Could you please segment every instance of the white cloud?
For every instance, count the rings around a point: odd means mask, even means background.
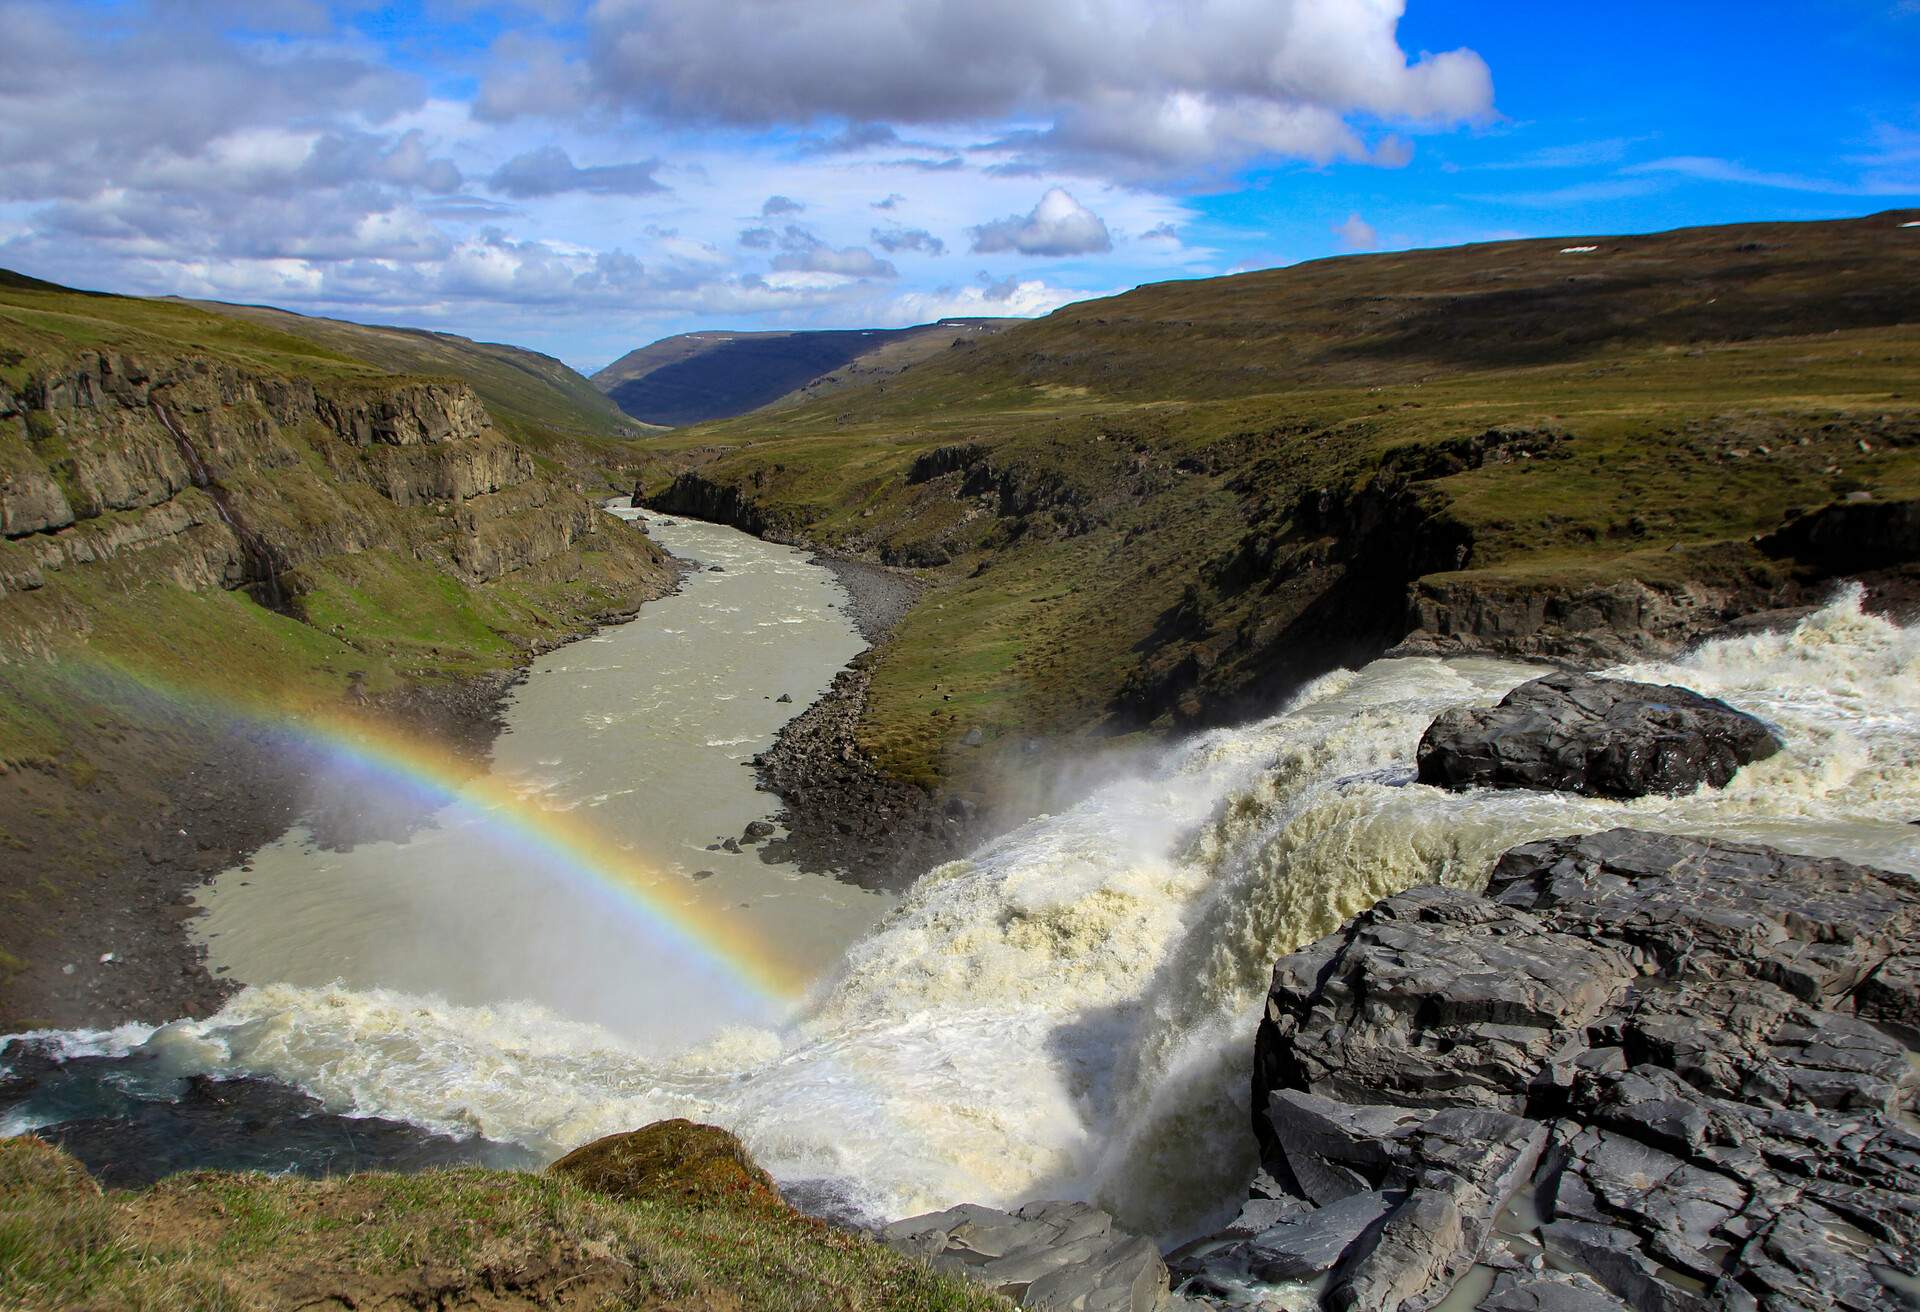
[[[1843,180],[1752,168],[1731,160],[1700,156],[1679,156],[1659,159],[1631,166],[1621,172],[1634,175],[1665,174],[1682,176],[1703,181],[1830,195],[1877,196],[1920,194],[1920,172],[1892,178],[1876,177]]]
[[[88,8],[85,24],[61,0],[0,0],[0,264],[83,286],[285,303],[307,311],[525,340],[568,358],[608,358],[651,336],[706,326],[848,326],[925,320],[943,313],[1036,314],[1092,293],[1029,276],[1036,258],[1086,259],[1071,281],[1107,285],[1212,271],[1227,260],[1181,233],[1240,243],[1179,198],[1176,175],[1218,171],[1249,153],[1401,163],[1409,149],[1394,128],[1455,121],[1486,102],[1484,68],[1469,54],[1409,60],[1396,41],[1396,0],[853,0],[832,8],[782,0],[425,0],[431,22],[482,15],[499,37],[476,70],[464,32],[358,24],[373,0],[120,0]],[[958,286],[939,256],[972,246],[979,282]],[[632,82],[635,59],[670,73],[651,89]],[[474,71],[484,75],[471,98],[456,91]],[[659,39],[652,53],[632,44],[636,32]]]
[[[873,243],[889,253],[908,251],[918,252],[934,256],[944,255],[946,247],[944,242],[924,229],[893,228],[889,229],[874,229],[870,235]]]
[[[1332,226],[1332,230],[1344,251],[1360,251],[1374,249],[1379,244],[1379,236],[1375,227],[1362,218],[1358,212],[1350,214],[1345,220]]]
[[[892,124],[999,124],[1023,118],[1040,126],[1005,139],[1016,153],[1045,159],[1103,161],[1111,169],[1185,172],[1264,154],[1324,160],[1376,158],[1348,119],[1447,125],[1484,118],[1492,109],[1491,75],[1478,55],[1463,49],[1409,59],[1396,38],[1404,0],[1184,0],[1082,0],[1072,4],[1009,0],[838,0],[602,0],[592,11],[584,47],[569,58],[548,45],[507,49],[481,95],[483,112],[500,116],[596,103],[639,111],[663,121],[758,126],[838,121],[856,126],[828,148],[862,149],[888,141]],[[1380,163],[1405,163],[1407,143],[1391,139],[1377,150]]]
[[[950,317],[1035,317],[1048,314],[1068,304],[1114,294],[1118,289],[1096,292],[1057,287],[1039,279],[1007,280],[903,294],[892,301],[888,321],[896,324],[923,323]]]
[[[898,277],[898,271],[891,263],[875,256],[864,246],[850,246],[836,249],[809,230],[796,225],[788,225],[779,238],[781,253],[773,258],[771,266],[775,272],[821,274],[853,279],[892,279]]]
[[[1062,188],[1051,188],[1027,216],[1014,215],[972,228],[974,253],[1018,252],[1022,254],[1059,257],[1100,253],[1112,250],[1112,237],[1104,221]]]

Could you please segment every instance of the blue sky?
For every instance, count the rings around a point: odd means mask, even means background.
[[[1920,205],[1920,4],[1910,0],[1592,6],[1373,0],[612,0],[418,0],[392,5],[302,0],[0,0],[0,265],[82,286],[265,302],[366,321],[416,324],[535,346],[588,370],[654,338],[685,329],[894,325],[951,314],[1028,314],[1147,281],[1215,274],[1358,251],[1524,236],[1596,234],[1747,220],[1824,218]]]

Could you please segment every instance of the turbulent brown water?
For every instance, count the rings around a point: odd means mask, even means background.
[[[211,1020],[64,1039],[74,1049],[155,1053],[184,1070],[267,1074],[307,1089],[333,1107],[522,1144],[543,1155],[668,1115],[731,1125],[783,1180],[829,1180],[844,1199],[884,1216],[967,1200],[1003,1205],[1047,1196],[1097,1199],[1137,1230],[1189,1234],[1239,1197],[1254,1166],[1246,1103],[1253,1031],[1272,962],[1390,893],[1419,882],[1476,885],[1500,852],[1525,840],[1625,826],[1751,840],[1920,874],[1920,687],[1920,634],[1862,614],[1850,596],[1786,633],[1713,644],[1682,660],[1618,671],[1718,695],[1774,724],[1787,748],[1711,795],[1619,802],[1532,793],[1445,793],[1413,782],[1414,746],[1435,713],[1454,704],[1492,702],[1536,670],[1497,661],[1390,660],[1320,678],[1272,718],[1183,742],[1151,768],[1111,779],[1069,810],[1040,818],[925,877],[875,930],[853,943],[803,1016],[781,1029],[737,1027],[675,1054],[540,1006],[469,1008],[386,988],[274,984],[249,989]]]

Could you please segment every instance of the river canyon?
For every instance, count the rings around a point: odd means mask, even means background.
[[[714,948],[675,956],[643,912],[613,913],[490,842],[486,823],[451,815],[407,842],[319,853],[297,831],[213,885],[201,933],[247,988],[214,1017],[34,1036],[59,1057],[106,1057],[103,1078],[164,1090],[192,1074],[263,1077],[302,1089],[332,1109],[515,1146],[541,1161],[602,1135],[678,1115],[730,1127],[795,1196],[870,1222],[965,1200],[1007,1206],[1043,1196],[1091,1199],[1135,1230],[1175,1243],[1232,1214],[1256,1165],[1246,1103],[1252,1036],[1273,963],[1392,893],[1424,882],[1478,889],[1501,852],[1535,839],[1624,827],[1759,843],[1920,876],[1920,631],[1863,612],[1854,590],[1787,630],[1716,640],[1681,658],[1611,672],[1694,688],[1762,718],[1786,745],[1717,792],[1620,802],[1554,793],[1437,790],[1414,782],[1414,747],[1436,713],[1455,705],[1492,703],[1539,669],[1485,658],[1385,659],[1321,677],[1264,720],[1196,735],[923,877],[898,901],[704,846],[772,809],[741,765],[793,708],[768,699],[787,689],[802,706],[858,646],[829,577],[801,555],[710,526],[655,527],[664,544],[709,568],[634,623],[548,656],[513,700],[493,771],[544,807],[575,808],[644,845],[662,873],[751,918],[805,977],[790,1012],[746,1005],[715,981]],[[29,1093],[5,1114],[9,1133],[72,1114]],[[676,626],[707,624],[697,671],[672,668]],[[649,690],[665,679],[706,679],[701,697],[656,707]],[[454,928],[430,949],[422,918]]]

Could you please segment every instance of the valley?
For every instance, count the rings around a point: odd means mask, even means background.
[[[955,348],[884,385],[649,438],[648,504],[919,570],[934,586],[875,659],[859,744],[883,773],[1017,816],[1034,785],[1020,766],[1038,750],[1071,756],[1254,714],[1316,674],[1391,650],[1494,654],[1589,664],[1677,651],[1746,614],[1817,605],[1837,575],[1864,575],[1875,604],[1901,610],[1916,600],[1911,506],[1920,492],[1920,247],[1899,211],[1835,223],[1736,226],[1622,238],[1532,241],[1339,259],[1229,278],[1153,285]],[[1862,544],[1843,561],[1809,546],[1816,524],[1850,539]]]
[[[506,347],[243,307],[99,296],[8,275],[0,288],[0,843],[6,844],[0,1133],[39,1136],[0,1150],[13,1287],[54,1302],[245,1286],[248,1296],[543,1305],[605,1295],[637,1307],[970,1306],[992,1297],[1114,1299],[1149,1312],[1349,1305],[1543,1306],[1578,1295],[1611,1309],[1741,1284],[1784,1298],[1809,1269],[1844,1269],[1847,1310],[1878,1307],[1913,1232],[1909,1187],[1911,953],[1920,572],[1920,256],[1902,213],[1360,257],[1141,290],[822,372],[756,411],[668,429],[633,422],[558,362]],[[1428,740],[1525,686],[1579,699],[1639,689],[1647,748],[1612,711],[1569,729],[1604,779],[1663,777],[1669,754],[1718,761],[1705,788],[1585,788],[1543,779],[1554,741],[1509,779],[1427,768]],[[1670,1224],[1662,1200],[1582,1202],[1655,1153],[1719,1207]],[[1846,1133],[1864,1154],[1778,1203],[1799,1145]],[[1653,999],[1690,990],[1780,1039],[1714,1021],[1684,1043]],[[1321,1033],[1350,986],[1321,968],[1394,977],[1403,991]],[[1791,1126],[1727,1062],[1808,1093]],[[1768,1164],[1737,1163],[1694,1124],[1767,1137]],[[1766,923],[1770,956],[1718,938],[1721,913]],[[332,1263],[324,1238],[360,1208],[353,1255]],[[736,354],[740,396],[786,377]],[[1639,945],[1635,917],[1701,921]],[[1730,731],[1679,725],[1675,706],[1722,713]],[[1532,684],[1555,665],[1607,677]]]

